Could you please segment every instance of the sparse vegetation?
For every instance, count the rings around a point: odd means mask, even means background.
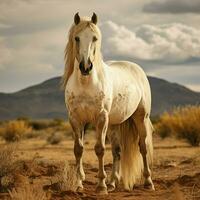
[[[192,146],[198,146],[200,143],[200,122],[199,124],[200,116],[200,106],[185,106],[187,107],[177,108],[171,113],[164,113],[160,118],[160,119],[156,125],[156,130],[162,138],[172,135],[176,136],[178,138],[183,138],[187,140]]]
[[[35,130],[41,130],[54,127],[54,128],[58,127],[62,127],[65,123],[64,120],[60,119],[56,119],[52,120],[29,120],[29,125]]]
[[[65,162],[64,165],[63,169],[57,174],[58,182],[58,184],[60,191],[76,191],[77,187],[77,170],[75,166],[71,165],[67,162]]]
[[[60,146],[59,144],[67,136],[71,136],[71,127],[69,123],[59,119],[49,120],[33,121],[31,119],[21,118],[11,122],[21,123],[23,121],[22,129],[26,129],[20,135],[19,139],[23,138],[23,141],[18,144],[12,143],[6,143],[1,139],[0,160],[0,198],[12,200],[26,200],[69,199],[94,198],[94,190],[91,190],[97,181],[93,176],[98,170],[94,163],[96,163],[96,157],[93,158],[92,150],[95,143],[94,134],[90,126],[91,135],[89,131],[85,138],[84,168],[87,176],[89,176],[89,180],[84,182],[85,192],[76,192],[77,186],[77,169],[75,165],[70,162],[74,163],[73,146],[72,138],[68,137]],[[154,165],[154,178],[157,182],[157,188],[156,193],[152,196],[162,199],[167,199],[170,197],[177,199],[194,199],[199,197],[199,165],[200,161],[199,154],[199,148],[193,148],[186,146],[184,141],[170,138],[163,140],[156,136],[154,142],[160,148],[155,148],[156,153]],[[200,139],[200,127],[199,123],[200,115],[200,107],[189,106],[184,108],[176,108],[173,112],[163,114],[161,117],[153,119],[154,125],[158,133],[164,138],[170,136],[187,139],[191,144],[195,146],[199,145]],[[4,137],[9,123],[9,121],[0,122],[0,135]],[[119,200],[127,197],[118,190],[108,195]],[[112,159],[110,153],[106,159],[105,167],[109,174],[112,166],[110,163]],[[136,188],[136,196],[138,193],[141,197],[147,198],[145,191]],[[36,124],[46,128],[36,129],[32,126],[32,121]],[[166,180],[164,171],[168,172],[168,169],[170,172]],[[187,155],[182,149],[182,145],[188,150]],[[69,162],[63,162],[64,159],[71,161]],[[178,182],[178,187],[173,183]],[[46,144],[58,144],[55,146]],[[188,170],[192,165],[192,171]],[[27,133],[26,128],[31,131]],[[135,191],[130,194],[134,196]],[[179,167],[181,170],[181,175],[179,172]]]
[[[11,188],[14,184],[14,172],[15,168],[14,161],[15,163],[14,153],[16,149],[16,145],[12,144],[11,144],[3,147],[0,151],[0,185],[1,191],[7,190],[7,189]]]
[[[46,193],[42,190],[43,189],[35,185],[30,185],[32,184],[28,183],[22,186],[15,189],[15,188],[11,191],[9,193],[12,200],[47,200]]]
[[[25,121],[21,120],[13,120],[15,121],[10,121],[4,124],[1,128],[1,135],[6,141],[7,142],[14,142],[20,140],[25,134],[30,133],[32,129],[31,128]]]
[[[48,120],[33,120],[29,122],[29,125],[35,130],[41,130],[46,129],[52,127],[52,122]],[[54,127],[54,124],[53,125]]]
[[[62,133],[60,132],[55,132],[51,134],[47,139],[47,141],[48,143],[53,145],[58,144],[62,141],[63,137],[62,138]]]
[[[71,136],[72,130],[70,124],[61,119],[45,120],[33,120],[23,117],[25,118],[19,118],[15,120],[9,121],[5,121],[0,123],[0,136],[7,142],[13,142],[18,141],[23,138],[24,139],[29,139],[39,137],[43,139],[47,139],[48,142],[52,144],[58,144],[63,138],[67,136]]]
[[[69,122],[63,122],[62,125],[58,126],[56,130],[59,131],[61,131],[65,133],[65,135],[70,135],[71,137],[72,130],[71,126]]]
[[[68,138],[63,144],[55,146],[46,145],[45,141],[47,137],[51,132],[64,134],[64,132],[56,131],[55,127],[50,129],[37,131],[33,129],[33,132],[38,132],[46,137],[39,137],[29,140],[25,136],[24,141],[17,143],[17,147],[14,143],[6,143],[1,139],[0,144],[0,199],[15,200],[19,200],[74,199],[93,199],[97,197],[94,188],[97,181],[94,175],[98,172],[97,159],[92,150],[96,141],[93,132],[86,135],[85,140],[86,146],[84,154],[83,164],[86,174],[87,179],[84,183],[84,191],[77,191],[77,169],[74,163],[73,146],[72,138]],[[154,137],[155,148],[154,169],[154,181],[156,184],[156,191],[152,193],[142,189],[144,185],[140,184],[132,191],[128,192],[122,191],[122,183],[117,190],[108,194],[110,199],[125,199],[131,194],[132,198],[149,199],[199,199],[200,178],[199,169],[200,158],[199,153],[199,148],[186,146],[184,141],[171,138],[162,141],[159,137]],[[112,154],[108,153],[106,158],[105,168],[109,176],[112,169]],[[107,151],[110,151],[110,145],[106,145]],[[68,160],[70,162],[63,162]]]

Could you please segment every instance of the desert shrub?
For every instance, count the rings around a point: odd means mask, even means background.
[[[77,187],[77,169],[74,165],[70,165],[67,161],[66,163],[65,161],[63,169],[61,169],[61,171],[57,174],[58,182],[59,183],[57,183],[59,187],[58,187],[60,191],[76,191]]]
[[[170,114],[166,112],[166,113],[163,114],[154,126],[155,126],[155,129],[158,134],[159,134],[161,138],[165,138],[171,135],[171,128],[172,130],[171,124],[172,122]]]
[[[61,133],[59,132],[55,132],[51,134],[47,139],[47,141],[48,143],[53,145],[58,144],[62,141],[63,138]]]
[[[30,132],[25,135],[26,140],[27,139],[36,138],[40,137],[42,131],[36,131],[34,130]]]
[[[179,138],[183,138],[187,140],[190,144],[194,146],[198,146],[200,142],[200,122],[199,124],[200,116],[200,106],[187,106],[185,107],[178,108],[174,109],[171,113],[165,113],[161,116],[159,121],[156,125],[156,130],[160,135],[161,137],[165,137],[170,135],[174,135]]]
[[[2,137],[4,134],[4,127],[3,126],[4,125],[0,126],[0,136]]]
[[[13,120],[15,121],[9,121],[7,124],[6,122],[2,128],[4,130],[1,130],[2,136],[7,142],[11,142],[18,141],[23,136],[28,133],[32,131],[31,127],[29,127],[25,121],[17,120]]]
[[[65,133],[66,136],[70,135],[71,137],[72,130],[71,126],[69,122],[63,122],[61,126],[57,127],[56,131],[57,129],[57,131],[61,131]]]
[[[62,119],[56,119],[52,120],[33,120],[29,121],[29,125],[35,130],[41,130],[49,128],[63,126],[64,122]]]
[[[59,118],[57,118],[52,121],[52,125],[57,126],[62,126],[64,122],[64,120]]]
[[[29,124],[34,130],[41,130],[46,129],[50,127],[50,122],[49,121],[41,120],[32,120],[34,121],[30,121]]]
[[[154,125],[155,124],[159,121],[160,117],[161,116],[158,115],[151,117],[151,121]]]
[[[15,144],[9,144],[11,145],[7,145],[0,149],[0,187],[1,191],[4,191],[10,188],[14,185],[14,175],[15,167],[14,162],[15,164],[14,152],[16,151],[17,145]]]
[[[19,117],[15,120],[22,121],[24,121],[28,123],[30,120],[28,117]]]
[[[15,189],[15,188],[10,191],[9,194],[12,200],[47,200],[46,194],[42,189],[42,188],[35,185],[31,185],[30,183],[27,183],[23,185]]]

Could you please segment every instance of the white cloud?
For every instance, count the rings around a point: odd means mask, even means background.
[[[103,33],[104,46],[106,46],[104,54],[108,55],[110,54],[114,56],[127,57],[134,59],[147,60],[156,60],[168,63],[178,62],[182,62],[188,59],[195,57],[200,58],[200,30],[198,30],[193,27],[187,26],[182,24],[178,24],[174,23],[165,25],[143,25],[139,26],[133,31],[129,30],[124,26],[122,26],[110,21],[103,23],[101,28],[104,34]]]
[[[107,0],[97,1],[89,0],[89,4],[85,4],[80,0],[75,1],[69,0],[20,0],[0,0],[0,91],[14,91],[39,82],[51,77],[56,76],[61,74],[63,70],[63,52],[66,42],[68,29],[73,21],[73,14],[79,11],[80,15],[90,15],[95,11],[99,18],[99,25],[102,21],[101,29],[104,34],[103,40],[104,46],[103,50],[106,57],[117,59],[129,59],[138,61],[142,63],[149,73],[153,72],[153,65],[159,64],[161,68],[167,69],[169,65],[163,66],[163,63],[182,62],[193,57],[199,58],[199,32],[197,28],[199,24],[200,15],[187,15],[183,17],[178,17],[173,15],[169,15],[149,14],[140,11],[145,3],[152,2],[152,0],[137,0],[133,1],[127,0],[105,1]],[[171,22],[178,22],[188,24],[186,25],[173,23],[168,25],[159,26],[158,24],[165,24]],[[170,76],[166,76],[163,71],[162,77],[167,78]],[[174,82],[180,80],[174,76]],[[104,22],[109,19],[111,22]],[[190,72],[195,74],[195,70]],[[145,23],[150,25],[141,25]],[[123,24],[124,26],[118,25]]]
[[[32,33],[34,34],[23,34],[17,35],[10,37],[6,37],[0,38],[0,53],[1,57],[0,62],[0,90],[7,92],[15,91],[24,87],[31,84],[40,82],[51,77],[57,76],[62,74],[64,66],[64,50],[66,42],[66,37],[67,33],[65,29],[59,28],[50,31],[48,30]]]

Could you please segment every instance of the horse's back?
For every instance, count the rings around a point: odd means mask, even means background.
[[[114,70],[115,69],[120,70],[118,71],[123,72],[127,73],[127,72],[137,79],[142,78],[144,78],[146,81],[146,76],[142,68],[137,64],[132,62],[126,61],[107,61],[106,64]]]

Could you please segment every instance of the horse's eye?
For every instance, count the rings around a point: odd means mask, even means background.
[[[97,37],[95,35],[93,38],[93,42],[96,42],[97,41]]]
[[[80,41],[80,38],[79,37],[75,37],[75,41],[78,42]]]

